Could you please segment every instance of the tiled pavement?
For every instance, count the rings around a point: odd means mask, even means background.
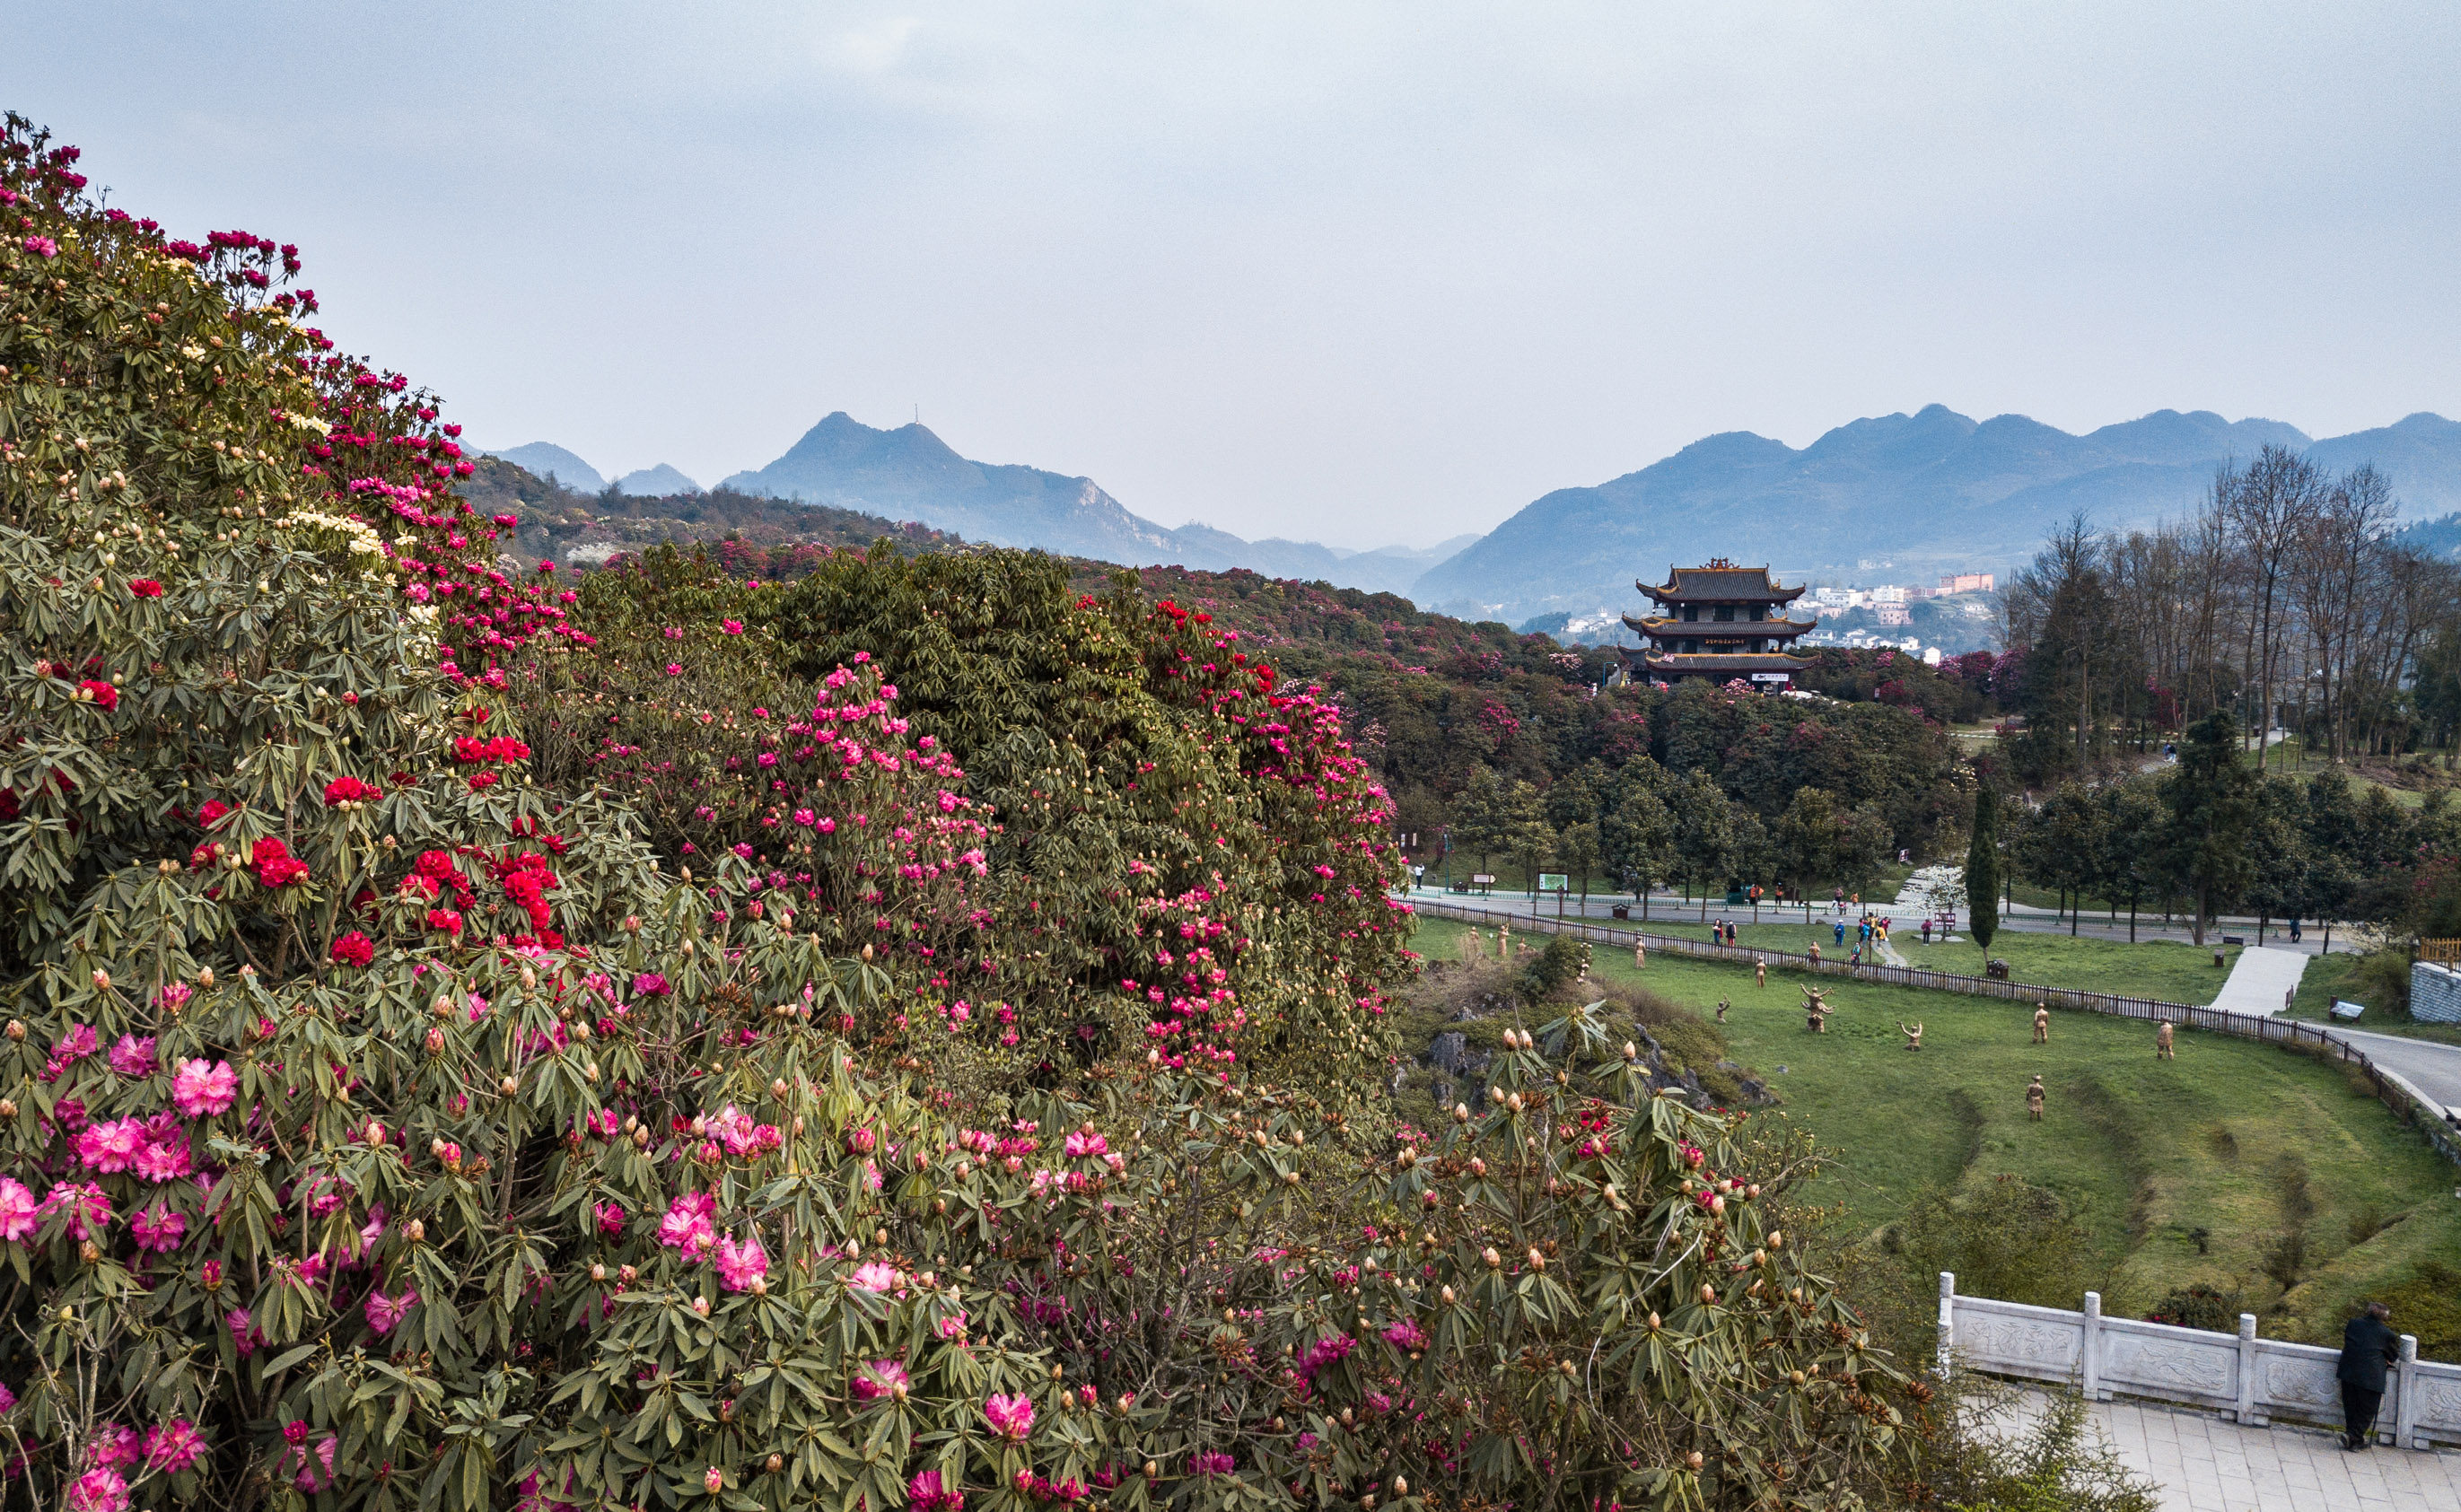
[[[2336,1434],[2296,1426],[2244,1427],[2213,1415],[2143,1403],[2118,1401],[2091,1405],[2091,1419],[2125,1463],[2159,1483],[2163,1512],[2461,1512],[2461,1453],[2400,1450],[2382,1443],[2357,1454],[2343,1451]]]

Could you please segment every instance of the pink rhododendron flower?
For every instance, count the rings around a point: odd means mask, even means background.
[[[99,1186],[93,1183],[74,1183],[63,1182],[55,1184],[38,1211],[45,1217],[63,1212],[69,1215],[65,1232],[72,1241],[77,1242],[106,1234],[114,1220],[114,1214],[108,1199]]]
[[[898,1388],[910,1386],[910,1378],[903,1366],[892,1360],[871,1361],[860,1369],[851,1383],[851,1394],[858,1398],[867,1400],[893,1395]]]
[[[68,1512],[127,1512],[131,1504],[129,1493],[124,1478],[115,1469],[105,1467],[90,1470],[79,1476],[70,1486],[66,1500]]]
[[[104,1424],[88,1442],[86,1448],[86,1462],[90,1467],[108,1468],[136,1463],[141,1458],[141,1439],[133,1428],[114,1422]]]
[[[1107,1143],[1102,1136],[1077,1130],[1067,1137],[1064,1147],[1065,1154],[1071,1158],[1096,1157],[1107,1153]]]
[[[894,1267],[883,1262],[869,1262],[858,1267],[849,1280],[849,1285],[856,1288],[877,1293],[891,1290],[898,1286],[898,1273]]]
[[[604,1202],[596,1204],[595,1211],[596,1220],[601,1233],[609,1237],[620,1237],[626,1225],[626,1214],[621,1205],[613,1202]]]
[[[396,1298],[388,1298],[379,1291],[371,1291],[364,1306],[366,1319],[372,1331],[380,1336],[387,1334],[399,1323],[419,1298],[416,1289],[408,1289]]]
[[[154,1131],[153,1137],[140,1146],[130,1163],[130,1169],[146,1181],[160,1184],[184,1179],[193,1172],[192,1152],[184,1130],[175,1128],[167,1132]]]
[[[173,1100],[182,1114],[191,1118],[218,1115],[228,1110],[235,1099],[238,1078],[236,1071],[225,1062],[191,1059],[182,1063],[174,1076],[172,1092]]]
[[[12,1179],[0,1176],[0,1242],[22,1242],[32,1237],[40,1226],[40,1204],[31,1189]]]
[[[1035,1417],[1035,1408],[1029,1396],[1019,1395],[994,1395],[985,1404],[984,1415],[995,1432],[1001,1437],[1016,1442],[1023,1442],[1030,1433]]]
[[[961,1512],[965,1501],[961,1492],[945,1489],[941,1474],[936,1470],[929,1470],[918,1473],[910,1480],[907,1489],[910,1512]]]
[[[676,1198],[659,1225],[659,1239],[663,1245],[696,1254],[711,1247],[716,1239],[712,1222],[717,1207],[713,1194],[687,1192]]]
[[[730,1235],[719,1240],[717,1248],[717,1264],[722,1288],[733,1292],[750,1289],[756,1282],[766,1276],[767,1257],[756,1235],[747,1237],[739,1246]]]
[[[146,1128],[139,1120],[132,1118],[94,1124],[76,1135],[73,1142],[80,1162],[101,1173],[113,1174],[127,1170],[145,1142]]]
[[[150,1430],[145,1437],[143,1450],[145,1462],[149,1468],[174,1474],[184,1470],[203,1454],[205,1446],[202,1436],[191,1420],[181,1418]]]
[[[1427,1336],[1415,1320],[1406,1318],[1396,1322],[1383,1331],[1383,1337],[1394,1346],[1404,1351],[1423,1351],[1427,1345]]]
[[[109,1053],[109,1061],[114,1071],[122,1076],[140,1077],[152,1075],[155,1069],[156,1037],[150,1036],[139,1038],[132,1034],[123,1034]]]
[[[187,1223],[185,1215],[177,1211],[159,1209],[139,1210],[131,1218],[130,1226],[135,1242],[140,1249],[166,1254],[180,1246]]]
[[[247,1358],[264,1341],[262,1332],[254,1327],[250,1312],[246,1309],[233,1309],[226,1318],[226,1323],[232,1335],[240,1358]]]
[[[1194,1457],[1193,1468],[1197,1475],[1214,1477],[1232,1475],[1235,1470],[1235,1461],[1230,1454],[1218,1452],[1208,1452]]]

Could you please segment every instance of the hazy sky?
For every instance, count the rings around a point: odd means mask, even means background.
[[[1707,432],[1748,428],[1799,445],[1843,420],[1941,401],[1978,416],[2014,410],[2075,431],[2168,406],[2283,418],[2320,436],[2461,407],[2461,8],[2434,4],[1652,5],[1230,3],[1214,5],[298,4],[0,3],[0,102],[52,125],[120,203],[190,235],[234,225],[302,245],[331,334],[433,385],[483,444],[557,440],[610,473],[670,460],[703,481],[771,459],[831,409],[881,426],[921,418],[965,455],[1088,475],[1149,519],[1367,545],[1487,528],[1542,491],[1626,473]]]

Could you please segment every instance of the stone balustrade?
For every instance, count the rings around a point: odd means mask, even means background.
[[[1939,1275],[1938,1354],[1939,1366],[2076,1386],[2087,1400],[2109,1400],[2116,1395],[2216,1410],[2246,1425],[2262,1425],[2275,1418],[2341,1427],[2336,1349],[2258,1338],[2254,1314],[2241,1314],[2236,1335],[2102,1315],[2100,1295],[2086,1291],[2082,1312],[1958,1295],[1952,1272]],[[2404,1335],[2377,1426],[2379,1439],[2418,1449],[2461,1442],[2461,1365],[2420,1361],[2414,1335]]]

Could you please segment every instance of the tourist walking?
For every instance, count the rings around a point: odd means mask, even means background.
[[[2365,1450],[2385,1393],[2388,1368],[2398,1357],[2398,1339],[2388,1324],[2389,1309],[2384,1302],[2369,1302],[2361,1315],[2348,1321],[2337,1371],[2345,1419],[2344,1449],[2350,1451]]]

